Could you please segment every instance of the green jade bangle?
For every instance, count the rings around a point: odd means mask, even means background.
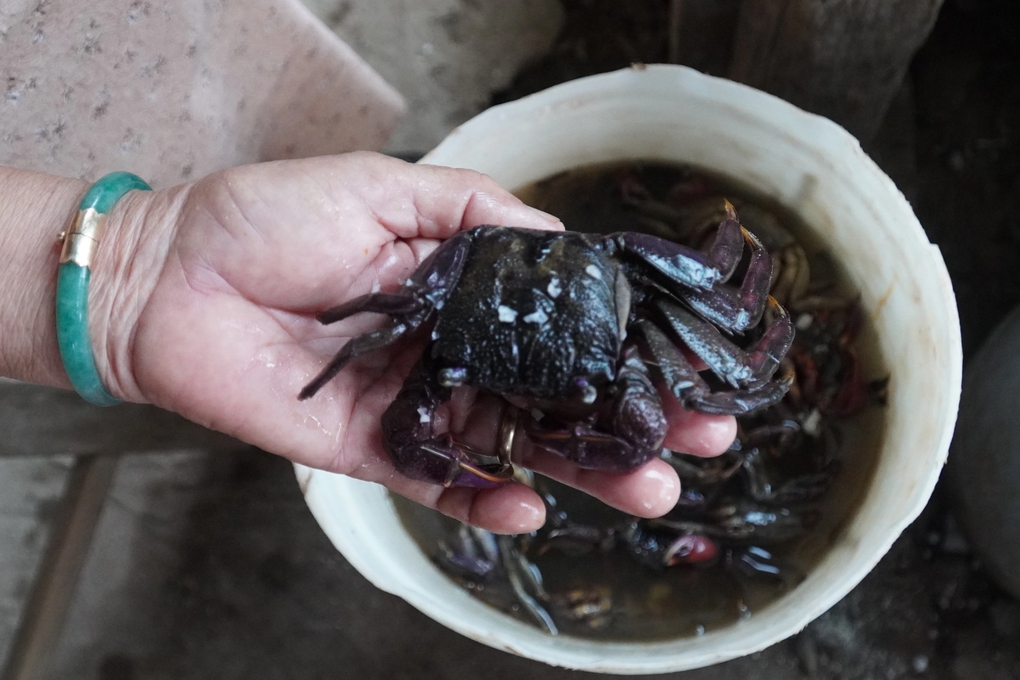
[[[96,405],[107,406],[120,403],[104,386],[97,370],[90,341],[88,323],[88,296],[91,262],[101,238],[107,215],[117,201],[128,192],[135,189],[151,191],[151,186],[135,175],[124,172],[113,172],[99,179],[85,194],[69,229],[61,234],[62,247],[58,272],[56,295],[56,329],[59,348],[64,368],[74,388],[82,398]]]

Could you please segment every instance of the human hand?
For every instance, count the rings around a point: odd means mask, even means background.
[[[311,399],[299,401],[296,396],[346,340],[378,323],[378,317],[363,315],[324,328],[313,314],[376,289],[396,288],[443,239],[479,224],[505,224],[540,229],[562,229],[559,223],[527,207],[488,178],[470,171],[412,165],[376,154],[358,153],[234,168],[165,192],[128,194],[115,209],[92,273],[94,292],[90,321],[98,369],[111,393],[126,400],[152,403],[299,463],[379,483],[404,496],[456,518],[498,532],[527,532],[544,522],[544,506],[533,490],[515,483],[496,489],[445,488],[405,478],[395,471],[381,444],[380,418],[419,355],[422,347],[408,340],[357,360]],[[671,467],[658,459],[626,475],[578,469],[564,459],[526,444],[518,450],[523,465],[583,490],[628,513],[649,517],[666,513],[678,499],[679,480]],[[706,456],[723,452],[735,436],[735,419],[686,412],[667,397],[668,447]],[[435,416],[473,448],[494,451],[501,405],[494,397],[473,398],[469,392]]]

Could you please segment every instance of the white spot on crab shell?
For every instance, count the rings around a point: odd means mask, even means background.
[[[542,420],[544,417],[544,413],[540,410],[536,408],[531,410],[531,413],[533,420],[538,421]]]
[[[497,310],[499,321],[506,323],[515,323],[518,313],[516,310],[504,305],[499,305]]]
[[[547,287],[547,291],[550,297],[556,298],[562,293],[562,288],[559,279],[554,277],[549,283]]]
[[[522,320],[528,323],[543,324],[548,321],[548,315],[543,310],[539,309],[534,312],[524,317]]]
[[[374,281],[370,292],[373,294],[378,293],[381,289],[381,285],[378,279],[375,279]]]
[[[599,269],[593,264],[589,264],[585,269],[586,274],[598,280],[602,280],[602,275]]]
[[[426,407],[419,407],[417,410],[419,414],[420,419],[420,423],[424,424],[431,422],[431,416],[428,411]]]

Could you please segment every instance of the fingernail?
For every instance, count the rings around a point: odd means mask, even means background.
[[[532,210],[549,221],[558,224],[562,221],[557,217],[551,214],[536,208],[531,207]]]
[[[525,502],[521,502],[507,515],[515,520],[512,524],[508,519],[507,531],[512,534],[529,533],[542,527],[545,521],[545,508],[536,506],[530,503]]]
[[[657,494],[649,493],[643,500],[643,507],[646,512],[664,514],[675,505],[679,497],[680,490],[677,477],[671,469],[664,469],[654,465],[649,465],[643,472],[646,480],[655,483]]]

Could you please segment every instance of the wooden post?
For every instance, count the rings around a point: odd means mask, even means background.
[[[726,76],[732,50],[732,44],[741,0],[670,0],[668,26],[668,59],[670,63],[684,64],[711,75]]]
[[[781,97],[807,110],[829,117],[866,142],[875,134],[907,71],[911,59],[930,33],[943,0],[744,0],[740,10],[733,46],[729,77]]]
[[[12,644],[6,668],[2,676],[4,680],[42,680],[45,676],[47,665],[58,642],[63,625],[72,604],[79,574],[83,566],[109,490],[112,484],[118,458],[114,456],[87,456],[78,459],[70,475],[61,508],[53,527],[46,552],[22,616],[18,631]]]

